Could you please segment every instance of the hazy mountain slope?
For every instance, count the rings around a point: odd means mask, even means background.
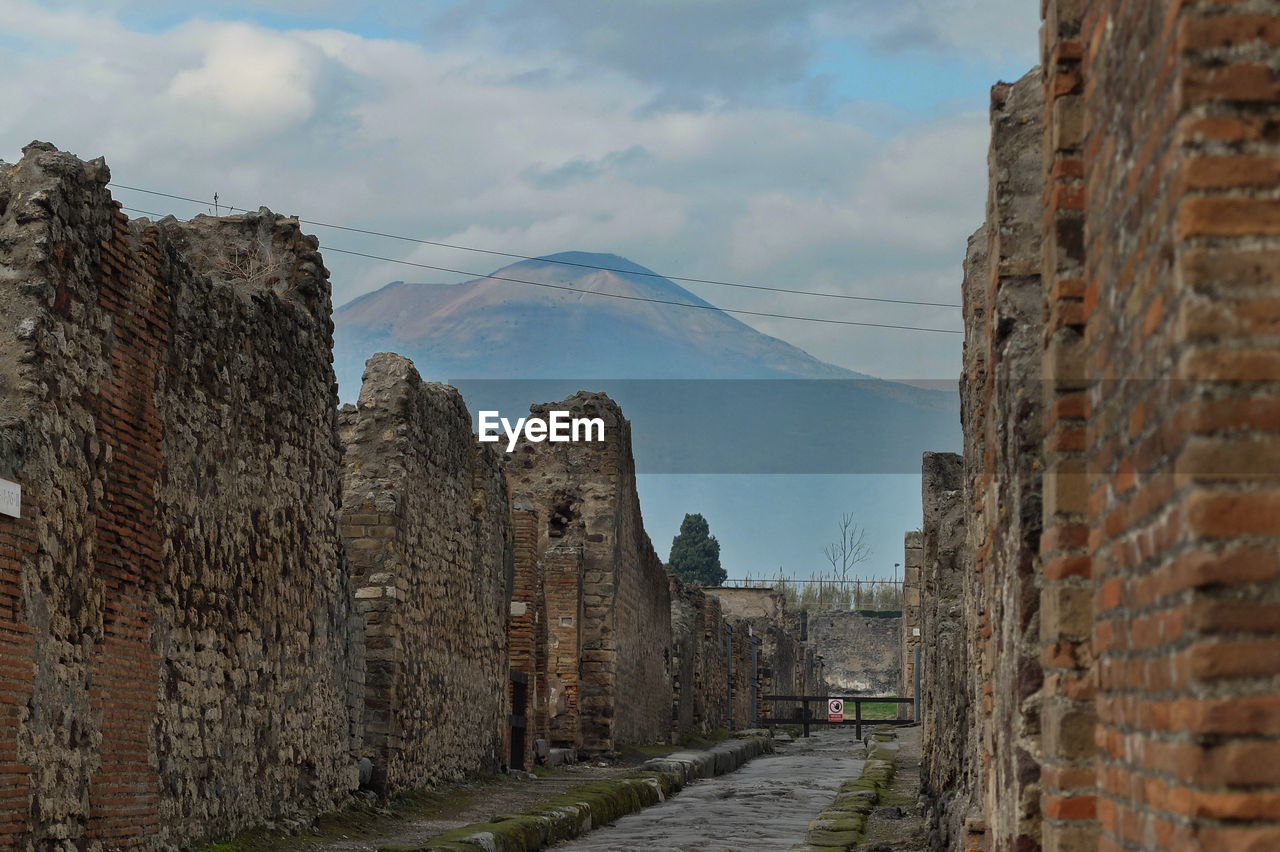
[[[526,260],[498,270],[493,275],[572,288],[575,292],[493,279],[477,279],[453,286],[395,282],[342,306],[335,312],[338,364],[344,395],[366,357],[374,351],[392,350],[413,358],[425,376],[440,380],[515,378],[870,378],[819,360],[785,341],[760,333],[668,279],[638,274],[649,271],[617,255],[565,252],[548,258],[615,268],[626,272],[611,272]],[[678,308],[637,299],[656,299],[700,305],[701,309]],[[592,293],[609,293],[637,300],[609,299]]]
[[[392,283],[336,310],[335,357],[343,400],[356,397],[365,360],[376,351],[394,351],[412,359],[426,378],[458,385],[472,410],[493,410],[520,416],[531,403],[556,400],[583,389],[606,392],[621,403],[635,426],[637,469],[648,472],[751,473],[918,473],[921,451],[959,446],[958,395],[873,378],[820,361],[797,347],[761,333],[672,282],[616,255],[568,252],[549,258],[612,268],[613,272],[534,260],[511,264],[488,277],[454,285]],[[699,309],[681,308],[644,299],[694,303]],[[606,298],[593,293],[611,293],[628,299]]]

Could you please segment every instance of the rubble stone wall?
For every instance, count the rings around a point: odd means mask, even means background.
[[[975,529],[975,572],[982,574],[987,621],[991,634],[981,671],[993,684],[980,686],[990,710],[984,714],[983,754],[991,757],[984,771],[989,791],[986,798],[989,829],[1002,840],[998,848],[1026,848],[1039,842],[1040,806],[1039,762],[1041,721],[1039,693],[1043,678],[1040,660],[1040,536],[1042,528],[1041,459],[1044,384],[1041,369],[1043,329],[1039,215],[1043,192],[1042,136],[1043,92],[1038,71],[1032,71],[1015,83],[992,88],[990,180],[987,209],[988,277],[977,285],[987,287],[988,324],[984,421],[974,425],[986,434],[985,457],[968,459],[971,523]]]
[[[919,650],[921,639],[920,607],[921,601],[920,586],[923,555],[923,539],[921,531],[910,531],[904,535],[903,585],[902,589],[903,601],[902,631],[900,644],[901,658],[900,670],[901,674],[898,695],[915,698],[916,656]],[[901,719],[913,718],[915,711],[910,704],[899,705],[897,717]]]
[[[900,614],[867,614],[854,610],[810,611],[808,618],[808,639],[823,658],[826,679],[831,688],[841,694],[882,695],[895,695],[901,682],[901,658],[902,620]]]
[[[725,653],[724,621],[719,600],[699,587],[683,583],[670,572],[668,576],[672,606],[672,684],[673,690],[672,735],[676,739],[683,735],[704,735],[718,728],[730,725],[727,710],[727,665]]]
[[[355,585],[355,599],[366,624],[364,754],[373,764],[373,787],[384,791],[413,789],[458,780],[475,771],[495,771],[508,762],[503,743],[507,733],[509,675],[507,637],[513,558],[506,484],[494,448],[476,441],[467,409],[456,388],[423,381],[410,360],[384,352],[368,360],[357,405],[344,407],[340,414],[344,472],[342,530]]]
[[[130,223],[108,196],[108,169],[36,143],[0,177],[0,475],[25,486],[22,518],[0,517],[0,695],[0,835],[9,848],[158,849],[341,802],[357,784],[359,633],[338,532],[339,476],[328,281],[313,238],[268,211],[231,218]]]
[[[980,710],[974,706],[977,673],[973,671],[970,646],[976,629],[976,613],[968,608],[965,587],[969,574],[964,559],[967,541],[963,459],[956,454],[926,453],[923,461],[922,484],[923,523],[920,586],[921,658],[922,788],[931,806],[930,849],[957,849],[966,841],[966,820],[981,813],[974,805],[978,797],[978,750],[974,741]]]

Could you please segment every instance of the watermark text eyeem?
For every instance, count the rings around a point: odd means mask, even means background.
[[[513,424],[509,419],[501,417],[499,411],[478,411],[478,438],[480,442],[499,442],[504,433],[507,439],[507,452],[513,452],[522,434],[527,441],[538,443],[544,441],[559,442],[604,441],[604,420],[600,418],[574,418],[569,411],[554,410],[548,413],[546,419],[520,417]]]

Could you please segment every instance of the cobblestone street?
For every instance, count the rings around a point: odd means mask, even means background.
[[[760,757],[731,774],[695,782],[668,801],[636,813],[578,839],[554,847],[558,850],[696,850],[719,852],[777,852],[803,840],[808,823],[833,799],[840,784],[861,773],[863,748],[850,728],[816,730],[810,739],[799,738],[779,748],[776,754]]]

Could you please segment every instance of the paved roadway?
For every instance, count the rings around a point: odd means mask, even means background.
[[[851,727],[816,729],[813,737],[782,745],[775,754],[759,757],[735,772],[715,778],[696,781],[665,802],[624,817],[613,824],[556,846],[555,850],[590,852],[625,852],[629,850],[664,850],[710,852],[779,852],[803,840],[807,824],[833,799],[841,782],[859,775],[863,761],[853,755],[862,753]]]

